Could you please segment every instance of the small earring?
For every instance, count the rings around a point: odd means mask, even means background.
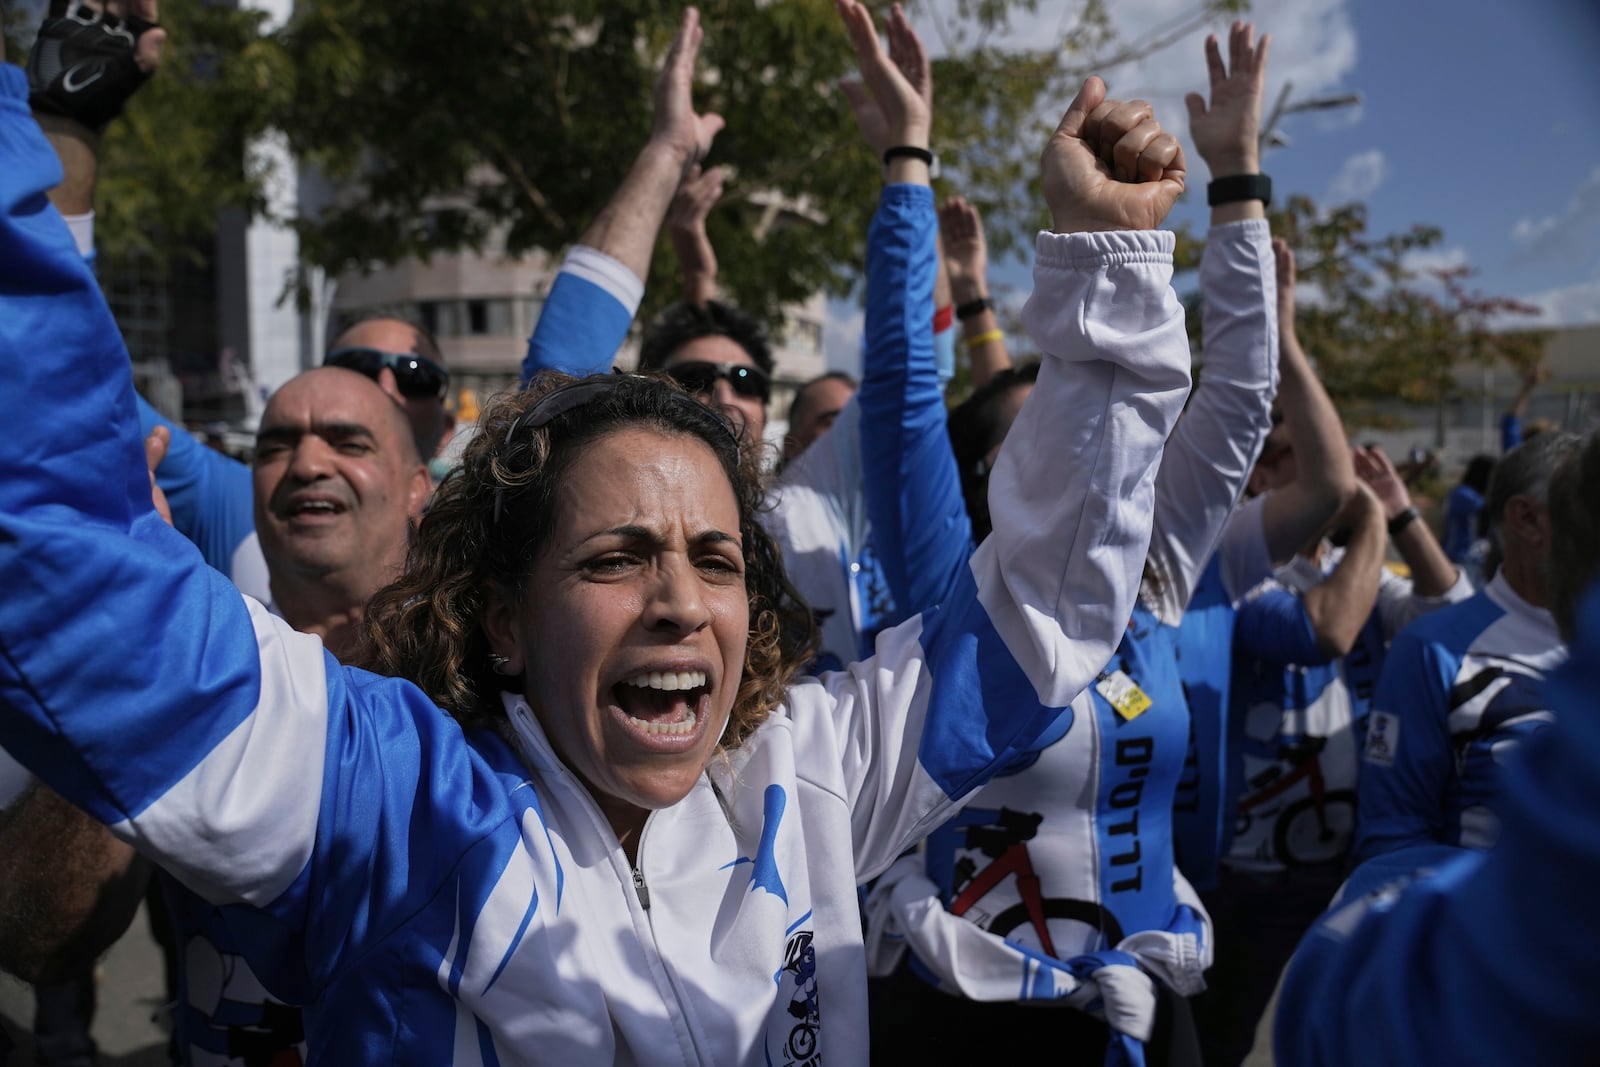
[[[488,657],[493,671],[498,674],[507,675],[514,673],[505,669],[510,662],[510,657],[491,653]]]

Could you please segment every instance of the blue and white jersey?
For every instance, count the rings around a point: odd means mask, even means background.
[[[1411,846],[1380,855],[1357,868],[1324,918],[1303,939],[1280,985],[1274,1030],[1274,1061],[1284,1067],[1345,1064],[1404,1067],[1498,1067],[1505,1064],[1586,1067],[1600,1061],[1600,1014],[1594,1010],[1594,991],[1600,987],[1600,954],[1595,953],[1594,886],[1600,883],[1600,655],[1600,591],[1592,587],[1580,614],[1573,658],[1545,680],[1546,703],[1560,720],[1515,752],[1504,767],[1503,834],[1486,853],[1436,844]]]
[[[1255,220],[1213,228],[1202,273],[1209,360],[1199,388],[1169,441],[1157,483],[1149,566],[1160,578],[1134,612],[1109,667],[1022,759],[980,790],[964,813],[929,836],[924,856],[903,859],[875,886],[868,900],[869,958],[875,973],[889,973],[909,948],[915,972],[949,992],[984,1001],[1055,1000],[1105,1017],[1119,1035],[1107,1055],[1138,1057],[1126,1042],[1147,1040],[1155,1016],[1152,976],[1182,993],[1198,992],[1211,956],[1208,918],[1173,861],[1172,804],[1189,745],[1189,713],[1177,670],[1176,624],[1235,504],[1268,428],[1277,364],[1274,278],[1267,227]],[[901,552],[884,566],[898,594],[916,607],[940,601],[963,562],[949,553],[955,536],[970,549],[971,535],[941,411],[928,416],[915,400],[938,389],[932,362],[889,302],[881,306],[868,288],[867,361],[860,394],[867,491],[874,529]],[[1068,421],[1092,425],[1107,397],[1081,396]],[[1040,235],[1038,260],[1042,269],[1060,266],[1053,235]],[[1036,445],[1012,431],[1000,455]],[[1035,340],[1049,353],[1050,333],[1038,332]],[[1006,498],[991,488],[991,509]]]
[[[1547,674],[1566,660],[1566,650],[1548,610],[1531,606],[1512,589],[1502,572],[1472,598],[1420,620],[1397,637],[1382,673],[1363,749],[1356,854],[1358,861],[1410,845],[1436,843],[1481,849],[1492,843],[1498,830],[1497,804],[1503,763],[1516,747],[1553,720],[1542,689]]]
[[[1236,605],[1249,590],[1273,574],[1263,526],[1262,510],[1266,496],[1258,496],[1241,504],[1228,518],[1216,550],[1200,577],[1179,624],[1177,644],[1178,672],[1190,715],[1190,738],[1184,766],[1173,800],[1173,832],[1177,860],[1187,880],[1198,889],[1207,890],[1217,885],[1219,861],[1228,849],[1234,830],[1234,807],[1227,791],[1232,697]]]
[[[1343,551],[1324,546],[1322,568],[1299,555],[1249,595],[1237,614],[1234,692],[1239,762],[1230,768],[1229,792],[1235,799],[1236,827],[1225,863],[1238,870],[1277,872],[1288,866],[1340,862],[1349,854],[1354,838],[1358,757],[1377,680],[1393,635],[1421,614],[1470,597],[1472,590],[1463,576],[1440,598],[1415,596],[1409,581],[1383,569],[1376,604],[1347,656],[1330,659],[1321,649],[1300,597],[1338,567]]]
[[[311,1059],[375,1063],[730,1063],[865,1062],[865,971],[856,890],[1036,739],[1104,666],[1131,610],[1148,546],[1156,461],[1189,387],[1181,313],[1170,287],[1170,234],[1074,234],[1038,296],[1056,317],[1053,352],[1015,429],[1037,446],[1001,458],[995,531],[946,605],[880,635],[874,660],[794,686],[769,721],[677,804],[650,815],[631,865],[590,793],[555,757],[523,701],[507,701],[508,733],[465,733],[411,684],[350,669],[239,592],[153,512],[126,353],[98,289],[44,193],[61,175],[27,108],[23,72],[0,68],[0,357],[0,417],[16,430],[0,441],[0,714],[9,750],[51,786],[225,912],[264,988],[305,1008]],[[1112,404],[1093,428],[1058,416],[1085,395],[1125,394],[1137,399]],[[1110,308],[1116,329],[1087,312]]]

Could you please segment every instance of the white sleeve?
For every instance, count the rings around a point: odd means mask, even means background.
[[[981,602],[1046,705],[1063,708],[1104,667],[1128,623],[1148,552],[1155,477],[1165,443],[1188,395],[1191,379],[1183,309],[1171,287],[1173,235],[1166,231],[1038,235],[1034,290],[1023,310],[1024,322],[1043,356],[1038,380],[1001,449],[988,491],[994,530],[972,559]]]
[[[1231,513],[1226,521],[1216,549],[1224,590],[1230,601],[1237,605],[1249,591],[1275,573],[1265,536],[1263,512],[1266,495],[1262,494],[1244,501]]]
[[[1473,595],[1473,586],[1462,570],[1458,569],[1457,581],[1439,596],[1429,597],[1415,594],[1412,581],[1399,577],[1385,567],[1381,573],[1377,604],[1386,640],[1390,640],[1414,620],[1441,607],[1462,601]]]
[[[1278,384],[1278,338],[1275,273],[1270,233],[1265,219],[1252,219],[1211,227],[1201,266],[1204,340],[1198,385],[1166,448],[1156,484],[1156,499],[1150,556],[1160,580],[1152,606],[1160,620],[1176,626],[1240,496],[1270,427],[1270,412]]]

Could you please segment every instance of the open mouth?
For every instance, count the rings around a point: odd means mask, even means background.
[[[705,671],[652,671],[629,678],[613,687],[616,704],[628,721],[628,725],[647,736],[665,738],[691,736],[709,708],[709,688]]]
[[[284,517],[289,520],[306,520],[313,521],[332,517],[343,513],[346,509],[340,502],[326,497],[301,497],[291,499],[283,510]]]

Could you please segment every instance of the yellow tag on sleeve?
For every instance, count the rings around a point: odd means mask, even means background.
[[[1105,675],[1094,686],[1124,721],[1130,721],[1150,708],[1153,702],[1124,671],[1118,669]]]

